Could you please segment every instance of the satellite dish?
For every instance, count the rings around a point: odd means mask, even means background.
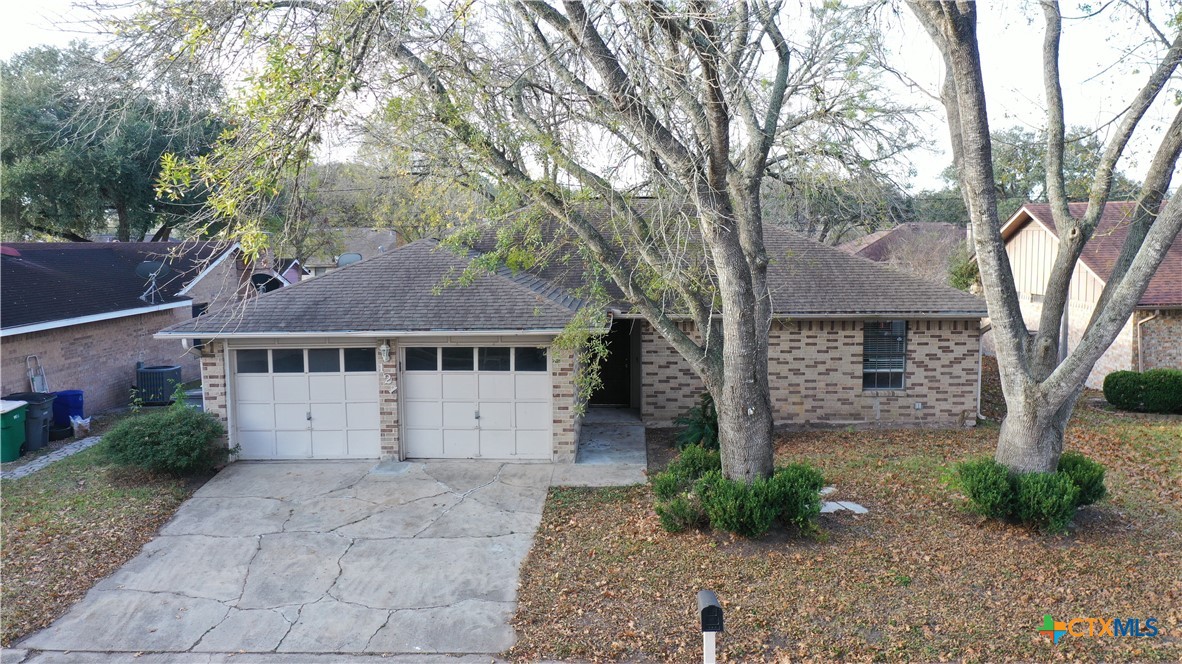
[[[159,278],[168,275],[171,270],[167,264],[161,261],[146,261],[139,264],[135,270],[136,275],[143,279]]]
[[[339,256],[337,260],[337,267],[343,267],[347,265],[355,263],[362,260],[362,255],[358,253],[346,253]]]

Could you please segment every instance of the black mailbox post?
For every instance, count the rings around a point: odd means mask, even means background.
[[[723,612],[716,595],[713,591],[707,590],[701,590],[698,594],[698,602],[701,619],[701,632],[724,632],[724,627]]]

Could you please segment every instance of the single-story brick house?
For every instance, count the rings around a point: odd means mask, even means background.
[[[127,243],[67,242],[59,243],[4,243],[0,252],[0,377],[4,394],[30,390],[25,364],[34,354],[45,370],[51,390],[83,389],[87,413],[127,404],[135,379],[135,365],[180,365],[185,381],[199,377],[198,359],[174,342],[153,338],[160,329],[191,318],[207,308],[217,308],[240,295],[244,272],[236,247],[216,242],[179,243]],[[149,280],[137,274],[137,267],[147,262],[167,263],[167,273],[160,272],[153,289]]]
[[[1117,370],[1148,370],[1154,368],[1182,368],[1182,237],[1174,241],[1130,317],[1113,343],[1097,362],[1085,383],[1089,388],[1101,389],[1106,375]],[[1036,331],[1040,322],[1043,295],[1058,248],[1057,233],[1049,204],[1028,203],[1016,212],[1001,228],[1026,324],[1031,331]],[[1092,237],[1085,246],[1073,273],[1067,309],[1068,349],[1074,348],[1080,341],[1127,237],[1131,216],[1137,204],[1132,201],[1114,201],[1107,204]],[[1078,218],[1086,211],[1087,203],[1069,203],[1070,213]]]
[[[206,409],[226,420],[233,444],[241,445],[241,458],[475,458],[574,461],[580,430],[573,353],[552,344],[584,302],[572,294],[581,270],[564,261],[549,263],[532,272],[482,271],[469,281],[441,287],[467,267],[475,254],[460,256],[429,240],[419,240],[341,269],[251,300],[240,309],[179,324],[159,333],[161,338],[206,338],[202,363]],[[975,423],[979,388],[979,322],[986,309],[980,298],[861,259],[769,224],[765,232],[775,316],[770,335],[770,373],[776,422],[789,426],[957,426]],[[633,408],[648,425],[667,425],[695,403],[703,387],[698,377],[645,320],[616,303],[609,334],[610,354],[601,369],[603,384],[590,403]]]

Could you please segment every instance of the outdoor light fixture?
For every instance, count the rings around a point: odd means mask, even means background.
[[[383,362],[389,362],[390,358],[390,347],[387,341],[383,341],[382,345],[378,349],[380,353]]]

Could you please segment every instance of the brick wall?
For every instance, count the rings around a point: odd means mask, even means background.
[[[226,346],[225,341],[215,341],[207,344],[207,355],[201,357],[200,364],[202,382],[204,410],[218,417],[223,423],[228,425],[228,416]]]
[[[574,352],[550,347],[550,360],[552,383],[552,428],[553,462],[572,463],[575,459],[582,418],[576,414],[578,409],[578,396],[575,381],[576,370]]]
[[[140,359],[147,365],[181,365],[185,381],[198,377],[197,359],[185,353],[179,340],[155,340],[151,336],[163,328],[192,317],[188,306],[179,308],[7,337],[0,340],[0,377],[4,394],[29,391],[30,387],[26,372],[26,356],[37,355],[45,370],[50,389],[54,391],[76,389],[84,391],[84,405],[87,415],[128,404],[130,389],[135,381],[135,365]]]
[[[398,360],[399,354],[396,340],[387,340],[391,348],[389,361],[383,362],[378,354],[379,390],[380,441],[382,459],[401,459],[400,432],[398,368]],[[377,345],[381,345],[380,340]]]
[[[1141,324],[1141,355],[1142,369],[1167,368],[1182,369],[1182,309],[1143,311],[1135,313],[1136,320],[1143,321],[1156,314],[1156,317]]]
[[[806,320],[775,323],[769,335],[769,379],[776,424],[793,426],[890,424],[897,425],[950,426],[975,422],[978,369],[979,322],[975,320],[909,320],[905,390],[862,391],[862,321],[834,321]],[[696,403],[703,385],[670,345],[647,324],[643,331],[643,388],[642,417],[648,425],[666,426]]]

